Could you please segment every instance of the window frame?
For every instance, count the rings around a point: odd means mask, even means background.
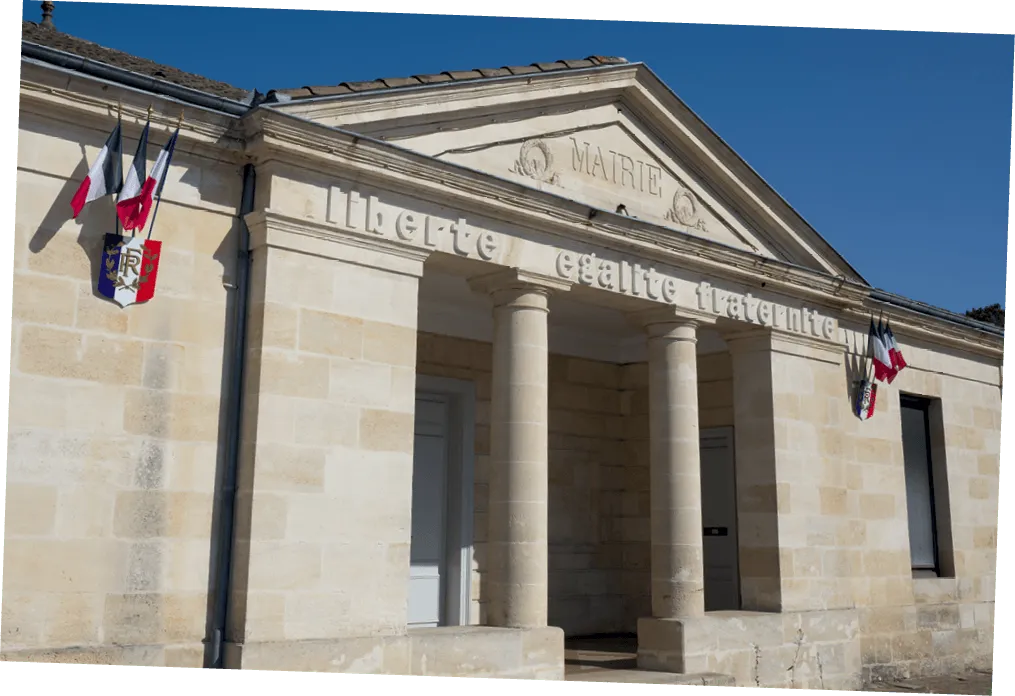
[[[900,392],[899,396],[900,414],[900,423],[902,408],[918,411],[922,414],[928,479],[928,487],[933,565],[929,567],[925,565],[914,565],[912,549],[912,536],[909,537],[911,569],[914,577],[943,577],[947,575],[942,572],[942,543],[939,492],[941,467],[946,463],[936,461],[932,425],[931,412],[935,407],[936,403],[939,407],[941,399]],[[908,469],[905,459],[905,431],[902,425],[903,457],[904,477]],[[907,487],[906,491],[907,513],[907,525],[909,522],[909,492]]]

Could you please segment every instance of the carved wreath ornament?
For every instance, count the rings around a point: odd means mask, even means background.
[[[672,204],[665,216],[666,220],[680,224],[684,226],[702,231],[707,231],[705,221],[699,217],[700,204],[693,193],[685,188],[678,186],[672,200]]]
[[[540,139],[526,140],[521,146],[518,157],[511,169],[512,172],[525,176],[532,179],[553,185],[559,185],[559,177],[553,168],[553,158],[552,153],[547,143]]]

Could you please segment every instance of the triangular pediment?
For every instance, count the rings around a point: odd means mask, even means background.
[[[394,89],[293,102],[275,107],[304,118],[381,140],[442,160],[588,205],[592,209],[630,216],[680,234],[691,235],[744,251],[863,282],[857,272],[643,65],[629,64],[573,74],[545,74],[505,80],[479,80],[404,90]]]

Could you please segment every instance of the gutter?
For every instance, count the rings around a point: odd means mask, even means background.
[[[228,99],[120,68],[69,53],[26,41],[22,41],[22,56],[54,65],[90,76],[118,83],[126,86],[172,98],[198,106],[238,117],[246,114],[255,105]]]
[[[1004,330],[992,324],[983,322],[946,310],[935,307],[884,291],[875,289],[870,293],[870,297],[873,301],[906,309],[919,314],[935,318],[946,322],[992,335],[1003,339]]]

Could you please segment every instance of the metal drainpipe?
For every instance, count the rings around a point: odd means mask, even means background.
[[[210,668],[224,668],[224,654],[225,634],[230,612],[229,604],[235,512],[236,486],[240,450],[244,389],[250,262],[249,244],[250,234],[244,217],[253,210],[256,177],[254,164],[246,164],[243,171],[243,185],[239,215],[239,235],[237,249],[233,338],[231,350],[228,403],[227,401],[225,467],[220,488],[221,510],[213,537],[217,547],[216,564],[214,619],[211,638],[213,646]]]

